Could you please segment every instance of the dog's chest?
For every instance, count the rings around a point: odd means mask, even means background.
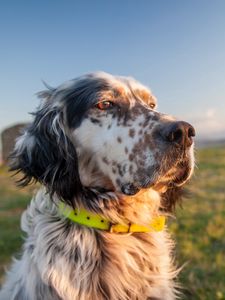
[[[155,286],[155,275],[163,273],[162,260],[164,259],[168,260],[167,253],[163,259],[163,256],[160,249],[161,240],[154,234],[150,235],[146,233],[141,234],[126,235],[116,235],[110,236],[104,240],[105,244],[102,250],[102,259],[103,261],[100,279],[103,286],[107,286],[106,290],[110,296],[109,299],[135,299],[147,299],[151,294],[151,286]]]
[[[160,247],[161,242],[159,236],[146,234],[121,235],[105,233],[93,234],[93,231],[87,230],[82,235],[79,231],[80,240],[76,239],[75,243],[68,253],[67,257],[63,256],[56,258],[54,262],[53,273],[49,274],[49,278],[54,278],[54,282],[51,282],[63,299],[98,300],[123,300],[127,299],[144,300],[158,295],[155,291],[156,287],[160,281],[160,276],[166,272],[169,265],[169,259],[166,253],[165,245]],[[65,288],[62,282],[68,282]],[[59,277],[63,273],[63,280]],[[155,281],[157,276],[157,283]]]

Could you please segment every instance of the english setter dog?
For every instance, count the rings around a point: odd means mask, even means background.
[[[56,88],[51,88],[38,94],[42,99],[41,105],[35,113],[33,122],[17,141],[12,157],[12,170],[23,174],[20,184],[25,186],[34,181],[41,183],[41,187],[22,216],[21,226],[26,235],[21,259],[15,260],[9,272],[0,294],[0,300],[151,300],[172,300],[178,297],[176,278],[178,272],[173,264],[173,243],[164,225],[165,216],[176,201],[175,194],[191,176],[194,164],[193,147],[194,128],[186,122],[177,120],[170,116],[156,111],[156,99],[147,88],[132,78],[116,76],[101,72],[96,72],[69,81]]]

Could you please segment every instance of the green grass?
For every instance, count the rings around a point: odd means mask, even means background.
[[[2,282],[5,271],[6,268],[11,261],[11,257],[17,253],[21,247],[22,241],[22,233],[20,229],[20,220],[21,214],[24,210],[29,202],[31,197],[33,188],[30,187],[22,190],[17,188],[15,184],[15,178],[13,179],[11,178],[11,174],[8,173],[6,168],[2,167],[0,169],[0,283]]]
[[[171,228],[177,241],[177,252],[178,260],[180,264],[187,262],[183,270],[180,275],[180,280],[185,288],[187,288],[185,299],[202,300],[210,300],[225,299],[225,228],[224,224],[225,216],[225,147],[219,147],[218,148],[204,149],[199,150],[197,154],[197,168],[189,186],[190,197],[184,201],[182,209],[178,209],[176,213],[177,219],[171,224]]]
[[[225,300],[225,191],[225,147],[219,147],[215,148],[197,150],[197,167],[194,175],[188,187],[191,194],[189,198],[183,200],[183,208],[178,208],[176,214],[176,220],[172,221],[170,225],[170,229],[177,244],[176,251],[178,266],[185,266],[180,274],[179,279],[184,288],[184,295],[183,299],[190,300]],[[0,283],[3,278],[3,271],[11,260],[11,256],[17,254],[20,248],[22,241],[22,234],[19,227],[21,213],[24,209],[29,201],[32,193],[32,189],[19,190],[4,168],[0,168]]]

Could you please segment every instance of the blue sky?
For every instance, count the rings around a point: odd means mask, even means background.
[[[2,1],[0,7],[0,130],[14,123],[30,120],[29,112],[34,111],[39,102],[35,95],[36,92],[43,89],[42,79],[53,86],[90,71],[102,70],[114,74],[129,75],[134,77],[150,87],[158,99],[160,111],[175,115],[191,122],[196,127],[199,136],[218,137],[225,136],[225,1],[221,0],[210,1],[206,0],[167,0],[120,0],[108,1],[104,0],[62,1],[57,0],[53,1],[20,1]]]

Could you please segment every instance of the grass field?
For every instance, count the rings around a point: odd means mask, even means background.
[[[177,242],[177,260],[179,265],[186,263],[179,279],[184,288],[184,295],[183,299],[190,300],[210,300],[225,299],[225,228],[224,224],[225,216],[225,146],[199,150],[197,154],[197,167],[189,188],[192,197],[184,200],[182,209],[178,208],[176,214],[177,218],[170,224],[170,228]],[[4,269],[9,264],[12,254],[18,253],[22,242],[22,234],[19,228],[19,222],[21,213],[26,206],[32,193],[32,189],[18,190],[9,175],[3,167],[0,170],[0,283],[3,278]]]

